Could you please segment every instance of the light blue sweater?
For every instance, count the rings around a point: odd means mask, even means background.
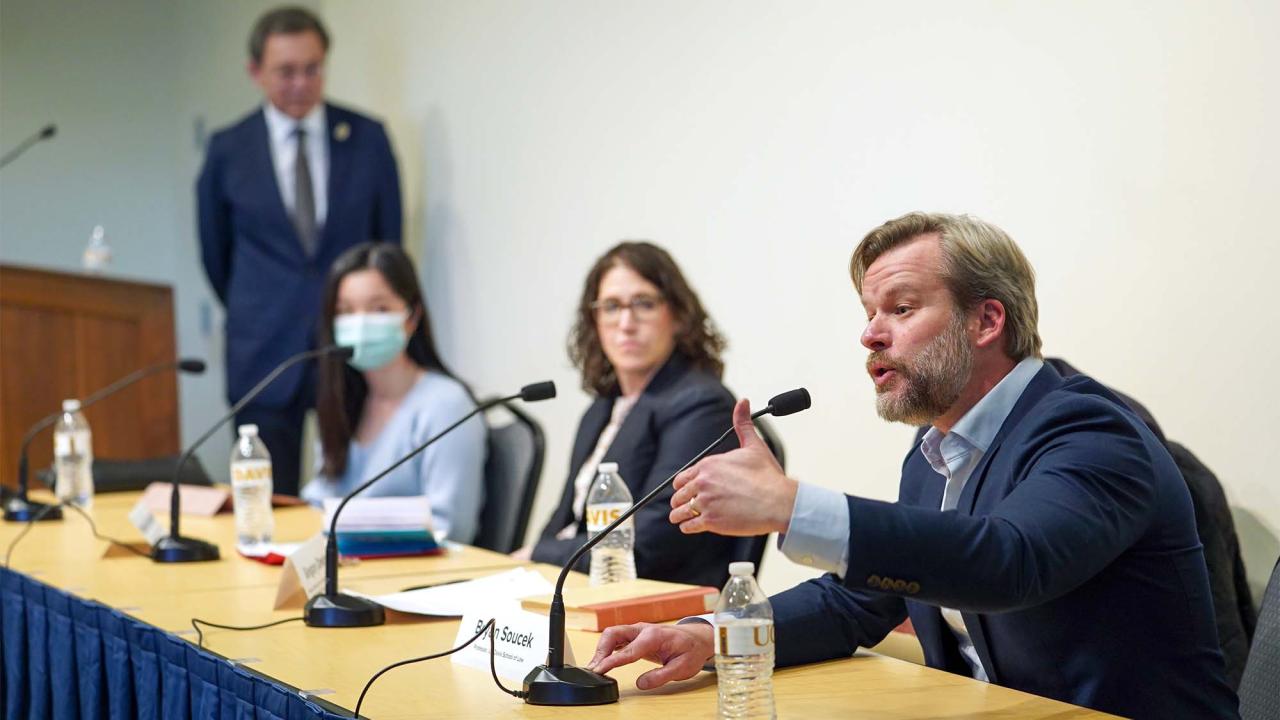
[[[387,496],[427,496],[431,509],[433,533],[456,542],[471,543],[476,535],[483,496],[483,470],[486,457],[487,432],[481,416],[477,415],[370,487],[360,497]],[[474,402],[459,381],[429,370],[411,389],[375,440],[366,446],[351,440],[345,474],[336,479],[319,474],[302,489],[302,497],[313,504],[320,504],[324,498],[342,496],[399,460],[474,408]]]

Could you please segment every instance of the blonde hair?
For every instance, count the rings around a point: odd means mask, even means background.
[[[866,271],[874,261],[889,250],[927,234],[940,234],[943,259],[942,275],[956,303],[962,311],[970,310],[986,299],[995,299],[1003,304],[1005,311],[1005,351],[1014,361],[1041,354],[1041,340],[1038,334],[1038,308],[1035,292],[1035,272],[1026,257],[1010,237],[998,227],[972,216],[914,212],[889,221],[868,233],[853,252],[850,271],[855,286],[861,294]]]

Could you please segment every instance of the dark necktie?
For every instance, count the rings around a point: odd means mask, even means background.
[[[317,228],[314,193],[306,146],[306,130],[300,126],[295,130],[296,144],[296,154],[294,179],[295,201],[293,221],[303,248],[308,256],[314,255],[317,243]]]

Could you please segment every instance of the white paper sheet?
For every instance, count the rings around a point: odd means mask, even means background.
[[[344,588],[344,592],[370,599],[389,609],[405,613],[442,617],[460,617],[478,608],[498,604],[510,606],[523,597],[551,594],[555,586],[535,571],[524,568],[516,568],[511,570],[473,580],[384,595],[366,595]]]

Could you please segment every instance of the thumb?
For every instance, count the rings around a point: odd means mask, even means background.
[[[741,448],[760,447],[764,445],[763,441],[756,432],[751,416],[750,401],[744,397],[736,403],[733,412],[733,425]]]

